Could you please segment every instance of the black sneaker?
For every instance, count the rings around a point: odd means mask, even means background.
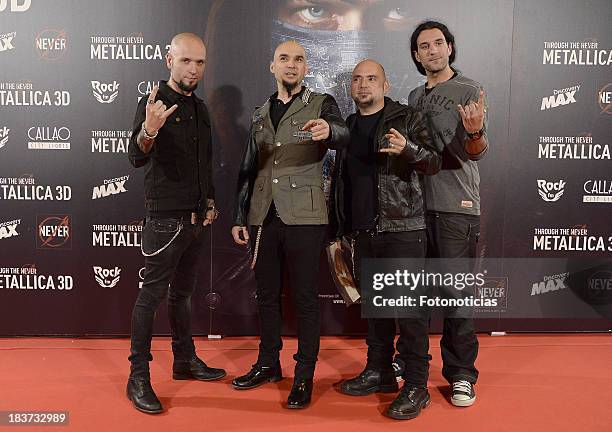
[[[429,405],[430,401],[430,396],[426,387],[419,387],[409,386],[405,384],[399,394],[389,407],[386,413],[387,416],[394,419],[401,420],[413,419],[419,415],[421,410]]]
[[[474,386],[468,381],[464,380],[453,381],[452,390],[451,403],[456,406],[461,407],[467,407],[473,405],[476,399],[476,395],[474,390]]]

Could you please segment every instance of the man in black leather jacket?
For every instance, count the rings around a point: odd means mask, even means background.
[[[426,250],[425,215],[423,191],[423,174],[430,175],[437,173],[441,165],[441,151],[434,147],[421,113],[383,96],[390,89],[383,67],[375,61],[365,60],[355,67],[352,76],[351,94],[358,108],[358,112],[348,117],[347,122],[351,135],[349,146],[337,154],[336,171],[333,188],[335,200],[334,217],[337,236],[348,235],[353,241],[355,261],[355,276],[359,277],[360,260],[364,258],[424,258]],[[406,363],[405,386],[386,412],[388,416],[398,419],[414,418],[429,402],[427,386],[429,362],[428,317],[398,319],[400,335],[397,345],[400,357]],[[366,342],[368,346],[367,363],[364,371],[355,378],[344,381],[339,390],[346,394],[359,396],[379,392],[395,392],[398,388],[392,364],[396,323],[394,318],[369,318]]]

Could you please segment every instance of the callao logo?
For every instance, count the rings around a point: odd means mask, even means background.
[[[139,92],[138,103],[145,95],[150,94],[154,86],[158,84],[158,82],[154,81],[141,81],[138,85],[138,94]]]
[[[142,289],[144,281],[145,267],[141,267],[138,274],[140,280],[138,284],[140,290],[141,289]]]
[[[70,150],[70,143],[71,133],[70,129],[64,126],[59,127],[39,126],[32,126],[27,130],[28,144],[28,149],[51,150]]]

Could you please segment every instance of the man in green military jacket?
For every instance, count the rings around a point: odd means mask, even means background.
[[[282,347],[281,332],[281,294],[284,266],[288,267],[290,279],[289,284],[296,307],[298,326],[298,351],[294,356],[296,362],[294,382],[287,403],[287,408],[303,408],[310,404],[315,366],[319,349],[320,321],[319,303],[317,286],[320,256],[325,238],[328,213],[323,187],[323,160],[328,149],[339,149],[346,146],[349,135],[335,100],[331,95],[316,93],[301,84],[307,71],[305,49],[296,41],[286,41],[276,48],[270,69],[277,83],[277,90],[252,116],[249,142],[243,157],[238,180],[238,192],[232,235],[236,244],[247,245],[251,240],[253,251],[253,264],[257,285],[257,298],[260,321],[260,342],[258,359],[248,373],[233,380],[232,384],[237,389],[250,389],[267,382],[274,382],[282,379],[279,355]]]

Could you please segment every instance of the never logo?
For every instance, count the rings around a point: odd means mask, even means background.
[[[37,228],[37,248],[40,249],[71,249],[71,217],[68,215],[45,215],[37,217],[38,221]]]
[[[46,60],[55,60],[62,56],[67,47],[67,32],[63,29],[60,30],[56,29],[47,29],[42,31],[36,36],[35,45],[37,52],[40,58]]]
[[[604,86],[598,91],[598,103],[602,114],[604,113],[612,116],[612,83],[609,83]]]

